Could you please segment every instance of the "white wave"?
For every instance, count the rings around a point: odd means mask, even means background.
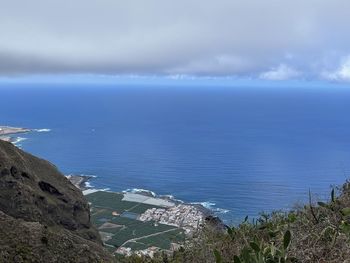
[[[50,132],[51,130],[52,129],[44,128],[42,129],[35,129],[36,132]]]
[[[229,212],[230,212],[230,210],[221,208],[215,208],[214,211],[214,213],[219,214],[225,214]]]
[[[210,210],[213,210],[215,205],[216,205],[216,203],[210,202],[193,202],[190,204],[199,205],[200,205]]]
[[[19,143],[25,140],[27,140],[27,138],[21,137],[16,137],[14,141],[12,143],[17,146],[21,146],[17,144],[19,144]]]
[[[104,192],[110,191],[110,188],[100,188],[102,189],[97,188],[93,188],[93,185],[89,182],[88,181],[84,183],[85,187],[89,189],[87,189],[82,191],[83,195],[87,195],[92,193],[102,191],[106,191]],[[86,174],[67,174],[69,175],[65,175],[68,179],[75,176],[86,177],[96,178],[97,177],[96,175]]]
[[[216,206],[216,203],[212,202],[201,202],[200,204],[206,208],[210,209],[214,209],[214,206]]]
[[[180,203],[184,203],[184,202],[183,200],[177,199],[172,195],[161,195],[158,197],[163,198],[176,202]]]
[[[96,175],[88,174],[80,174],[80,176],[85,176],[93,178],[97,178],[97,176]]]
[[[137,188],[133,188],[131,189],[127,189],[121,192],[126,193],[133,193],[138,194],[145,193],[149,194],[153,197],[156,197],[157,195],[156,196],[155,192],[149,190]]]
[[[194,202],[190,204],[193,204],[202,205],[203,207],[215,213],[216,214],[224,214],[229,212],[230,210],[225,209],[216,207],[215,208],[216,204],[217,203],[206,201],[208,202]]]
[[[96,175],[84,174],[67,174],[69,175],[65,175],[69,180],[70,178],[75,176],[82,177],[89,177],[90,180],[90,178],[94,178],[98,177]],[[89,189],[92,189],[94,187],[89,181],[85,181],[84,184],[85,187]]]
[[[90,182],[86,182],[84,183],[86,188],[93,188],[92,184]]]

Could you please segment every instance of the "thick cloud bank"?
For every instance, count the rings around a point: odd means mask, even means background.
[[[102,74],[130,74],[222,76],[235,76],[254,77],[272,80],[299,78],[324,78],[338,81],[350,81],[350,0],[286,0],[219,0],[215,1],[181,0],[174,1],[160,0],[141,1],[137,0],[36,0],[26,1],[14,0],[8,1],[0,0],[0,75],[27,74],[83,73]]]

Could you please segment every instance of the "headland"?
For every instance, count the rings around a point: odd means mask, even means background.
[[[5,126],[0,126],[0,140],[3,140],[9,142],[15,142],[16,140],[17,139],[13,136],[15,135],[23,133],[31,132],[33,130],[26,128],[15,127]]]
[[[11,135],[15,134],[22,133],[30,132],[31,130],[32,129],[24,128],[15,127],[5,126],[0,126],[0,136]]]

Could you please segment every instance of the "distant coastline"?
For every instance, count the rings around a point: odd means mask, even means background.
[[[0,126],[0,138],[1,140],[14,143],[17,139],[12,135],[16,135],[18,134],[31,132],[33,130],[26,128],[15,127],[7,126]]]
[[[46,128],[42,129],[34,129],[18,127],[6,126],[0,126],[0,140],[1,140],[12,143],[18,147],[20,147],[19,143],[24,140],[26,140],[26,138],[21,137],[17,136],[20,134],[24,134],[32,132],[50,132],[51,130]]]
[[[211,210],[199,203],[187,203],[181,200],[176,199],[170,195],[158,195],[151,191],[143,189],[130,189],[120,192],[127,196],[131,196],[136,195],[142,196],[150,198],[174,205],[184,204],[192,206],[196,208],[202,212],[206,216],[213,216],[213,212]],[[95,176],[89,175],[75,175],[71,174],[66,176],[69,181],[75,186],[82,191],[84,195],[87,195],[94,192],[101,191],[106,191],[109,189],[93,189],[89,184],[91,179],[95,178]]]
[[[0,136],[9,135],[17,134],[20,133],[24,133],[32,131],[31,129],[25,128],[16,127],[4,126],[0,126]]]

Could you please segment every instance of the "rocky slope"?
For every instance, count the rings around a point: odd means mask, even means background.
[[[9,143],[0,140],[0,262],[110,262],[111,258],[104,250],[97,230],[90,223],[89,207],[81,192],[74,186],[50,163],[26,153]]]

